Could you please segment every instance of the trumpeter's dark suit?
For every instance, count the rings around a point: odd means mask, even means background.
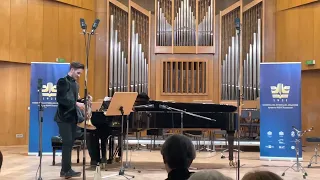
[[[76,137],[77,125],[78,122],[83,120],[83,116],[82,118],[79,107],[76,105],[78,98],[79,87],[75,79],[67,75],[67,76],[58,80],[57,85],[57,94],[56,99],[57,97],[58,107],[54,119],[56,121],[59,128],[59,133],[62,139],[62,162],[61,177],[68,173],[72,175],[75,174],[71,168],[71,154],[73,145]]]

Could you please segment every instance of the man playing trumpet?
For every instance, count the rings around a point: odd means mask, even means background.
[[[56,121],[59,128],[59,133],[62,139],[62,168],[60,173],[60,177],[64,177],[67,179],[73,177],[80,177],[82,172],[75,172],[71,167],[71,160],[72,148],[76,137],[77,123],[83,119],[80,119],[84,117],[79,114],[79,110],[84,111],[85,107],[84,103],[78,102],[79,86],[77,82],[84,69],[84,65],[78,62],[72,62],[70,65],[70,69],[68,73],[64,78],[60,78],[57,83],[57,94],[56,98],[58,103],[58,107],[54,119]]]

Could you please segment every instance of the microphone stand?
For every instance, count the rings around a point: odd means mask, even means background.
[[[39,171],[39,176],[37,180],[42,180],[42,132],[43,118],[43,114],[44,108],[42,104],[42,79],[39,79],[38,82],[38,90],[39,106],[39,110],[38,108],[39,114],[39,149],[38,156],[40,156],[40,161],[38,169]]]
[[[290,169],[294,170],[296,172],[300,172],[300,169],[303,174],[303,179],[305,179],[308,175],[305,170],[302,166],[299,160],[299,146],[300,140],[304,135],[304,134],[313,130],[313,127],[309,129],[302,131],[300,131],[293,126],[292,125],[293,130],[295,130],[297,134],[297,137],[295,141],[296,160],[296,161],[293,165],[289,167],[283,172],[282,176],[285,176],[286,171]],[[296,165],[296,168],[293,167]]]
[[[88,103],[89,101],[87,85],[88,73],[88,68],[89,62],[88,64],[89,58],[90,46],[91,36],[95,34],[95,30],[98,26],[100,20],[97,19],[93,25],[91,32],[86,32],[86,29],[87,27],[84,21],[85,20],[81,18],[80,21],[81,29],[82,27],[85,43],[86,53],[86,57],[85,76],[85,80],[84,87],[85,85],[84,93],[84,97],[85,101],[84,102],[85,106],[84,130],[83,150],[83,180],[87,179],[86,178],[85,166],[86,164],[86,155],[85,151],[87,131],[87,125],[88,109]],[[88,37],[88,41],[87,43],[86,34]]]
[[[208,120],[209,121],[214,121],[214,122],[217,120],[213,119],[199,115],[192,113],[182,110],[170,107],[171,106],[163,105],[159,105],[159,108],[162,109],[173,110],[181,113],[181,134],[183,134],[183,114],[186,114],[196,117]]]
[[[238,69],[238,90],[237,95],[238,93],[237,104],[238,113],[237,120],[237,143],[238,143],[237,161],[236,180],[240,180],[240,111],[241,113],[240,108],[242,103],[243,97],[241,93],[241,89],[240,88],[242,87],[240,77],[241,79],[241,67],[240,63],[243,64],[241,63],[243,62],[239,61],[237,69]],[[241,26],[240,19],[238,18],[237,17],[235,21],[236,33],[238,40],[239,54],[238,52],[239,57],[238,57],[240,61],[241,48],[240,44]]]

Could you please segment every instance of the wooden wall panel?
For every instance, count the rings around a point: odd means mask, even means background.
[[[28,4],[27,23],[27,41],[26,39],[27,45],[27,61],[28,63],[38,61],[42,61],[43,57],[42,58],[43,46],[43,0],[28,0]]]
[[[10,8],[11,4],[11,0],[2,0],[0,4],[0,40],[1,38],[0,45],[0,60],[9,60],[10,52],[10,14],[11,10]]]
[[[265,62],[274,62],[276,58],[276,32],[276,16],[275,18],[276,12],[276,0],[264,0],[263,3],[264,16],[263,19],[264,23],[263,27],[263,42],[264,40],[263,47],[263,52],[262,61]]]
[[[278,12],[279,11],[280,11],[296,7],[308,4],[314,2],[319,1],[317,0],[277,0],[276,7]]]
[[[299,61],[299,45],[297,42],[299,35],[299,12],[298,14],[299,10],[297,9],[292,9],[288,11],[289,12],[285,15],[286,19],[286,20],[283,25],[286,27],[286,33],[284,34],[285,38],[285,42],[286,42],[285,46],[287,51],[286,55],[286,61],[290,61],[295,62]]]
[[[314,12],[314,28],[313,32],[314,36],[313,43],[314,41],[314,48],[313,46],[314,55],[313,60],[314,58],[317,62],[319,64],[314,67],[315,68],[320,68],[320,64],[319,66],[320,60],[320,32],[320,3],[315,3],[313,7],[314,9],[313,14]],[[308,69],[313,69],[313,67],[309,67]],[[312,48],[311,46],[310,48]],[[312,39],[311,40],[312,42]]]
[[[314,58],[314,42],[315,44],[314,37],[314,23],[315,25],[314,16],[314,9],[312,5],[305,5],[307,6],[302,6],[298,8],[299,10],[298,16],[299,20],[299,22],[298,26],[302,28],[298,28],[298,32],[294,35],[297,35],[299,44],[297,45],[298,47],[298,58],[300,58],[296,61],[302,61],[303,64],[305,60],[315,59]],[[291,43],[298,44],[294,42],[293,42]],[[320,50],[316,50],[316,52],[318,51]]]
[[[320,59],[320,50],[319,52],[320,44],[320,37],[319,33],[320,27],[320,2],[314,2],[316,3],[305,4],[301,6],[276,12],[276,61],[281,62],[291,62],[293,61],[302,62],[302,87],[301,85],[302,95],[302,127],[304,130],[313,126],[315,130],[307,134],[306,137],[315,136],[320,136],[320,125],[319,120],[320,116],[319,107],[320,94],[319,96],[320,83],[318,83],[320,76]],[[306,60],[316,60],[316,64],[313,66],[304,65]],[[302,0],[301,3],[305,3],[312,2]],[[304,146],[309,144],[304,141]]]
[[[100,20],[99,28],[97,28],[96,43],[96,51],[95,53],[96,55],[94,67],[96,72],[97,72],[94,78],[95,84],[94,88],[95,92],[95,98],[98,99],[103,99],[108,93],[108,89],[106,89],[107,85],[106,69],[107,53],[107,9],[106,11],[107,5],[107,1],[105,0],[97,0],[96,3],[96,8],[97,6],[96,13],[96,18],[99,18]]]
[[[25,63],[27,58],[26,59],[27,49],[27,34],[25,30],[27,26],[27,0],[11,0],[11,14],[10,19],[11,17],[10,26],[10,54],[9,61],[14,62],[18,62]]]
[[[320,77],[320,71],[318,70],[315,70],[311,71],[303,71],[302,74],[302,125],[302,129],[304,130],[314,126],[314,130],[306,134],[305,137],[319,137],[320,135],[320,120],[319,122],[320,117],[320,113],[319,111],[320,107],[319,100],[320,102],[320,97],[319,93],[320,85],[319,81]],[[309,145],[309,144],[304,141],[304,145]]]
[[[95,10],[95,4],[96,0],[82,0],[82,6],[80,7],[91,10]]]
[[[28,134],[29,112],[27,108],[29,105],[30,73],[30,62],[34,61],[51,62],[55,62],[57,58],[64,58],[67,62],[78,61],[85,63],[85,56],[84,39],[79,21],[80,17],[85,18],[90,31],[95,18],[95,12],[90,10],[73,6],[55,1],[43,0],[4,0],[0,5],[0,31],[1,35],[0,48],[0,77],[1,85],[7,88],[0,89],[1,97],[5,100],[0,107],[0,112],[2,116],[1,122],[4,124],[5,128],[0,131],[0,145],[24,145],[28,143]],[[94,96],[94,76],[102,72],[96,72],[94,64],[95,56],[95,36],[92,36],[89,60],[88,91]],[[80,92],[82,97],[84,90],[84,74],[80,80]],[[24,134],[24,138],[16,139],[15,134]]]
[[[42,61],[45,62],[53,62],[58,58],[59,52],[59,3],[57,3],[53,1],[44,1],[43,8],[43,57]]]
[[[63,58],[69,61],[72,59],[72,46],[73,40],[72,42],[73,32],[73,12],[72,14],[73,7],[71,6],[66,5],[62,4],[59,4],[59,26],[58,30],[59,34],[58,41],[59,39],[59,52],[60,58]],[[80,27],[80,22],[79,25]]]
[[[320,26],[320,12],[319,14],[320,6],[320,2],[315,2],[317,3],[313,3],[282,11],[278,11],[276,14],[276,61],[283,62],[302,62],[302,69],[307,70],[320,69],[319,59],[320,53],[318,53],[320,37],[318,34]],[[316,60],[316,64],[313,66],[307,66],[305,63],[306,60]]]
[[[67,4],[82,8],[90,10],[94,10],[95,8],[95,1],[97,0],[53,0],[56,1]]]
[[[0,62],[0,74],[1,86],[6,88],[0,88],[0,97],[2,100],[2,104],[0,110],[1,116],[0,141],[0,145],[22,145],[27,144],[28,138],[28,120],[29,114],[28,107],[30,102],[29,99],[30,89],[29,91],[30,77],[30,66],[26,64],[15,63],[7,62]],[[22,138],[16,138],[16,134],[22,134],[25,136]]]

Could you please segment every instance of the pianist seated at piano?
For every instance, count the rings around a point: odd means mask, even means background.
[[[94,166],[98,163],[107,163],[106,152],[108,140],[108,136],[111,135],[111,131],[110,126],[108,121],[103,122],[105,118],[112,118],[110,117],[105,117],[102,113],[98,114],[94,114],[94,112],[93,111],[93,116],[91,120],[93,125],[96,127],[96,130],[89,130],[87,135],[88,135],[87,145],[89,153],[90,159],[91,157],[90,165]],[[105,97],[100,108],[100,109],[97,110],[101,112],[107,110],[109,106],[110,102],[112,98],[110,97]],[[97,118],[97,115],[102,115],[102,120],[101,118]],[[101,144],[98,142],[101,141]]]

